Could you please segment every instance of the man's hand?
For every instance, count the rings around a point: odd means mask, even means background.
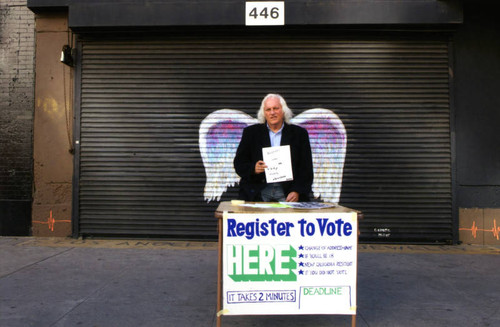
[[[289,193],[286,199],[286,202],[298,202],[299,198],[299,194],[296,192],[294,191]]]
[[[264,172],[267,167],[267,166],[264,161],[261,160],[257,162],[255,166],[255,174],[259,174]]]

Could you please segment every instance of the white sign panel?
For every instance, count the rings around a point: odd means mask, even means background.
[[[285,6],[283,1],[276,2],[272,1],[255,1],[253,2],[246,2],[246,25],[254,26],[273,25],[284,25],[284,14]]]
[[[293,180],[293,174],[291,160],[291,154],[289,144],[284,146],[268,147],[262,148],[263,156],[263,160],[266,164],[267,168],[265,169],[266,183],[272,183],[288,181]]]
[[[223,309],[222,314],[229,315],[292,314],[345,314],[354,315],[356,311],[357,239],[357,216],[356,212],[340,213],[308,213],[281,213],[247,214],[225,213],[223,220]]]

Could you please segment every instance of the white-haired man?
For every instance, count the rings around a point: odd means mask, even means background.
[[[267,202],[282,201],[292,202],[303,201],[308,201],[313,179],[313,171],[311,149],[308,134],[305,129],[289,123],[293,113],[288,107],[283,97],[278,94],[269,94],[263,99],[258,115],[259,124],[245,128],[234,160],[234,167],[237,174],[241,176],[239,198],[248,201],[263,201]],[[292,181],[277,183],[266,183],[265,172],[266,165],[263,159],[262,148],[267,147],[289,145],[290,147],[293,177]]]

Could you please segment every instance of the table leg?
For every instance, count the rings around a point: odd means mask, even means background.
[[[217,293],[217,302],[216,323],[216,327],[221,327],[221,317],[219,313],[222,309],[222,253],[222,220],[218,219],[218,255],[218,270]]]

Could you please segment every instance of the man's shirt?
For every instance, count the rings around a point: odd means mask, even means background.
[[[266,123],[267,128],[268,128],[271,145],[273,147],[282,145],[281,144],[282,131],[284,127],[284,122],[282,125],[280,129],[275,133],[272,131]]]

